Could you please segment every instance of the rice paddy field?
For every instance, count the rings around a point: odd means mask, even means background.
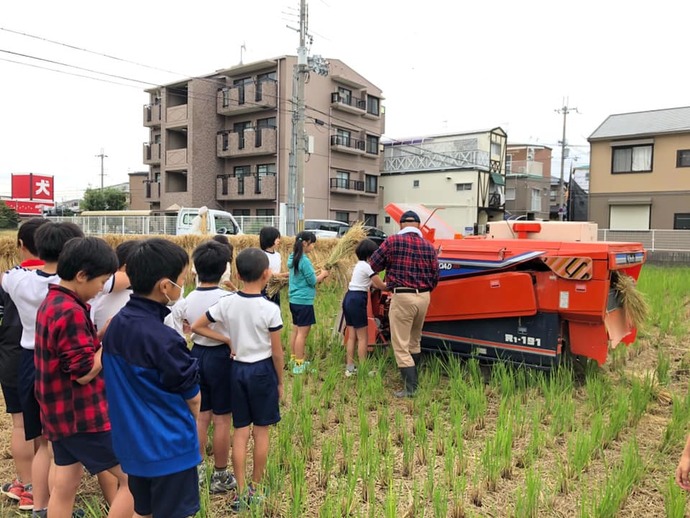
[[[270,456],[263,490],[267,496],[263,504],[247,512],[246,516],[305,517],[560,517],[686,517],[686,495],[672,480],[690,420],[690,339],[687,334],[690,317],[690,269],[644,267],[638,286],[650,305],[651,312],[634,345],[611,350],[607,364],[564,365],[550,372],[425,354],[420,372],[420,387],[415,399],[398,400],[391,395],[401,384],[390,350],[383,347],[373,352],[356,377],[344,378],[344,349],[333,329],[344,287],[332,281],[319,288],[316,306],[317,321],[308,340],[308,354],[317,372],[297,377],[286,372],[281,422],[272,430]],[[77,504],[93,518],[106,515],[95,481],[85,476]],[[10,418],[4,414],[0,420],[0,481],[10,481],[13,476],[9,454]],[[211,495],[202,490],[201,518],[230,517],[229,496]],[[0,500],[0,516],[20,516],[9,500]],[[284,295],[285,347],[290,327]]]

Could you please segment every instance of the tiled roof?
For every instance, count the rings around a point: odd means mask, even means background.
[[[690,132],[690,107],[675,108],[610,115],[590,136],[588,140],[601,140],[614,138],[640,136],[648,136],[657,134]]]

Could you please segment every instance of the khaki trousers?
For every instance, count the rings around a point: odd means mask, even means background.
[[[393,293],[389,311],[389,320],[391,332],[391,341],[397,365],[400,368],[413,367],[415,364],[411,355],[420,352],[421,333],[424,321],[430,302],[430,291],[421,293]]]

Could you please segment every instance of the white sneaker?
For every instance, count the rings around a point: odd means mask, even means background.
[[[350,368],[346,367],[345,373],[345,377],[350,377],[357,374],[357,367],[355,366],[354,365],[350,371]]]

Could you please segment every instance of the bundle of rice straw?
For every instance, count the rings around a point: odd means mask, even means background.
[[[350,274],[353,266],[356,261],[355,251],[360,242],[367,238],[367,234],[363,227],[363,222],[356,222],[350,228],[346,234],[339,239],[328,258],[324,264],[323,268],[331,272],[331,275],[335,277],[341,285],[348,285]]]
[[[287,287],[288,283],[288,278],[282,277],[272,276],[269,280],[266,287],[266,292],[269,297],[273,297],[283,289],[281,288]]]
[[[613,285],[619,294],[623,309],[628,323],[636,328],[642,325],[646,320],[649,310],[648,304],[641,293],[637,290],[634,278],[623,273],[620,271]]]

